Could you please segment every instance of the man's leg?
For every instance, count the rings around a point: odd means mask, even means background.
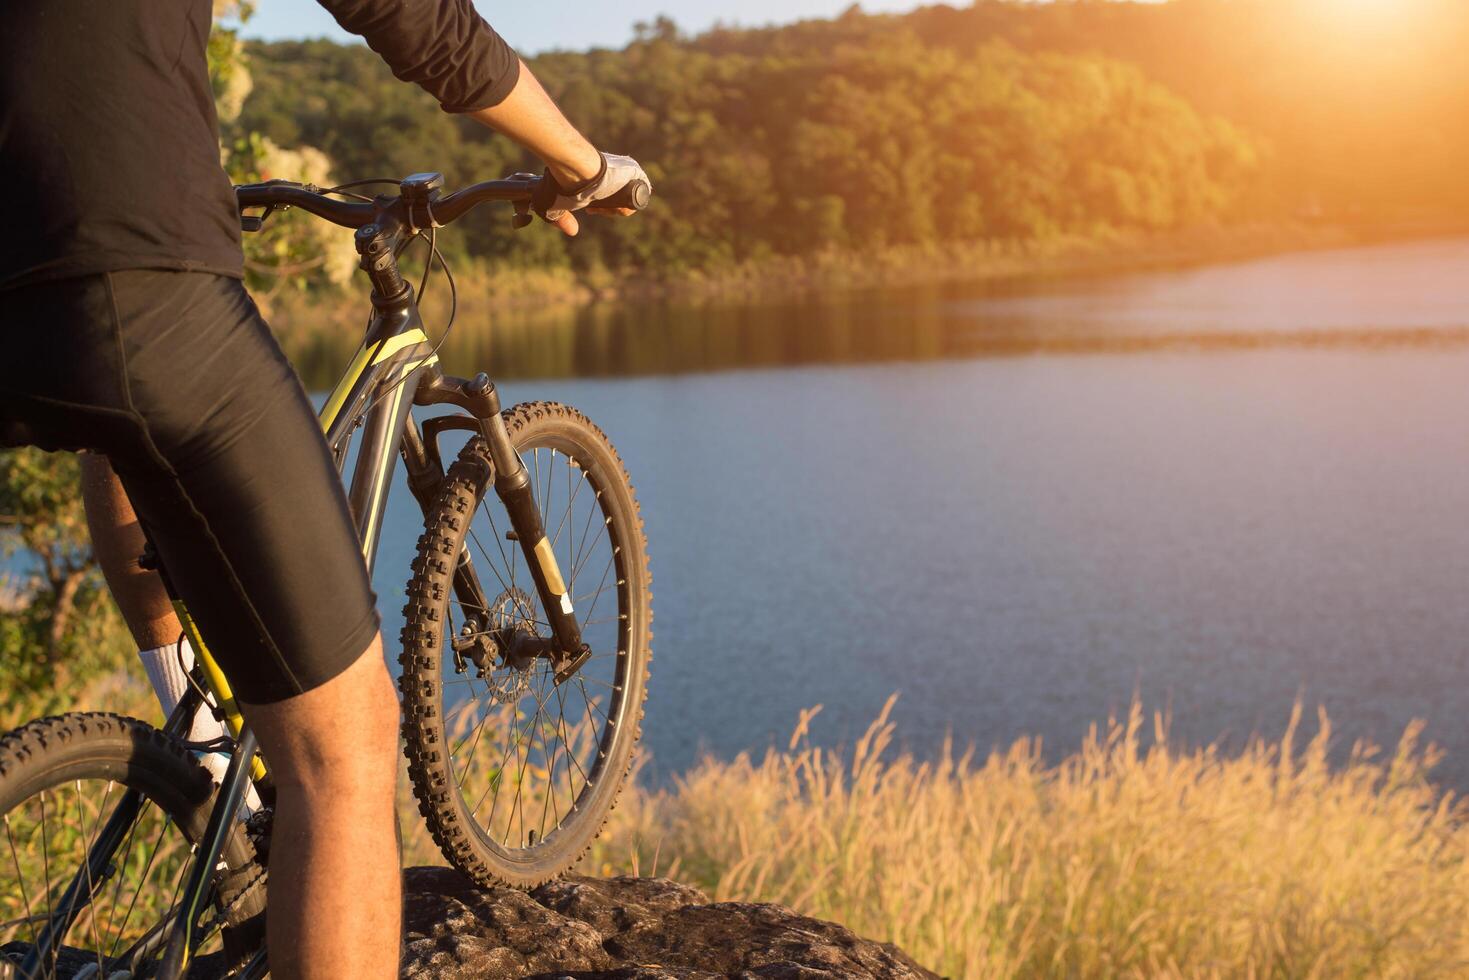
[[[112,594],[140,650],[147,651],[177,642],[182,630],[159,576],[154,572],[139,568],[137,561],[145,546],[145,536],[126,494],[106,457],[91,452],[80,455],[82,494],[95,555]]]
[[[95,556],[111,592],[138,647],[138,654],[166,720],[188,689],[187,671],[193,666],[193,654],[159,574],[140,567],[138,561],[146,545],[145,535],[123,486],[105,456],[85,452],[79,456],[83,499]],[[227,734],[225,727],[208,707],[201,707],[185,734],[193,742],[209,742]],[[228,766],[228,756],[210,752],[199,759],[218,782],[222,781]],[[261,803],[252,788],[246,798],[247,810],[258,809]]]
[[[397,742],[397,703],[378,637],[352,666],[323,685],[285,701],[243,707],[271,766],[277,792],[273,826],[267,918],[272,977],[301,978],[396,976],[401,912],[399,858],[394,820]],[[181,629],[159,576],[136,565],[146,541],[127,496],[105,457],[83,453],[81,482],[97,560],[142,652],[176,643]]]
[[[401,935],[399,865],[394,822],[397,704],[383,659],[374,598],[340,479],[307,396],[240,282],[195,274],[139,271],[108,276],[119,320],[129,407],[139,426],[139,444],[110,458],[177,591],[227,675],[261,746],[277,788],[270,867],[267,925],[273,975],[285,979],[339,977],[396,977]]]
[[[353,666],[321,686],[296,697],[266,705],[244,705],[244,711],[270,761],[277,792],[273,826],[268,913],[272,977],[301,978],[396,976],[401,912],[399,857],[394,819],[397,742],[397,703],[378,637]],[[181,629],[159,575],[136,567],[145,539],[126,495],[105,457],[83,454],[83,489],[95,551],[109,585],[142,651],[173,644]]]
[[[266,705],[243,705],[245,714],[273,768],[277,792],[271,847],[267,921],[271,971],[276,980],[396,977],[400,951],[401,885],[394,812],[397,744],[397,702],[378,637],[351,668],[301,695]]]
[[[305,393],[238,281],[200,274],[139,270],[23,287],[9,293],[0,324],[20,323],[0,364],[0,440],[107,453],[182,597],[232,681],[280,787],[269,899],[273,974],[282,977],[396,977],[401,923],[393,796],[396,771],[396,701],[385,669],[371,587],[339,478]],[[173,640],[154,577],[138,575],[127,534],[138,535],[104,478],[98,518],[103,559],[124,574],[118,585],[123,603],[134,602],[139,641]]]

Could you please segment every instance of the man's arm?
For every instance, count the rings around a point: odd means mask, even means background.
[[[502,102],[467,113],[470,117],[516,141],[544,161],[553,176],[564,186],[578,185],[597,177],[602,165],[601,156],[594,146],[580,134],[554,103],[527,66],[521,63],[516,84]]]
[[[569,122],[526,66],[521,62],[517,83],[501,103],[468,113],[472,118],[520,143],[545,162],[547,170],[561,188],[577,188],[603,177],[602,196],[613,194],[627,181],[627,173],[608,173],[601,153]],[[567,210],[548,219],[569,236],[577,234],[579,223],[573,211]],[[590,213],[632,215],[634,210],[587,207]]]
[[[318,0],[345,30],[363,37],[370,48],[382,58],[398,78],[419,85],[439,100],[443,110],[453,113],[473,112],[502,102],[516,85],[521,62],[512,49],[476,11],[471,0]]]
[[[419,85],[438,99],[445,112],[463,113],[514,140],[540,157],[561,188],[577,188],[605,175],[602,155],[563,115],[528,68],[474,8],[470,0],[448,0],[411,4],[396,0],[319,0],[345,30],[361,35],[399,78]],[[575,215],[568,211],[552,219],[563,232],[573,236],[579,227]],[[600,213],[633,213],[593,208]],[[607,196],[621,188],[606,186]]]

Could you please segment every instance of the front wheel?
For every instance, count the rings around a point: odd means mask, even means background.
[[[529,473],[549,544],[559,565],[591,657],[560,685],[546,651],[551,632],[525,556],[493,487],[493,466],[483,439],[472,439],[452,465],[436,503],[429,509],[409,584],[401,658],[405,745],[415,795],[434,839],[450,862],[480,883],[533,887],[569,869],[595,839],[622,786],[639,734],[650,657],[651,615],[646,545],[637,504],[625,470],[606,436],[581,413],[557,403],[519,405],[503,413],[511,439]],[[472,569],[480,595],[456,587],[455,569],[462,562]]]

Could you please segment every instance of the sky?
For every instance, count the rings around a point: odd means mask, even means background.
[[[611,3],[594,3],[589,0],[536,0],[532,3],[493,2],[477,0],[476,6],[489,22],[518,50],[528,55],[555,48],[579,50],[594,47],[621,47],[632,38],[632,24],[667,14],[685,31],[698,32],[720,21],[746,26],[785,22],[814,17],[832,17],[850,5],[850,0],[621,0]],[[309,0],[257,0],[255,13],[243,32],[248,37],[271,39],[327,37],[338,40],[351,40],[322,8]],[[870,12],[900,11],[919,6],[918,0],[864,0],[862,8]]]

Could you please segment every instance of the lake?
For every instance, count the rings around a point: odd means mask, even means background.
[[[545,397],[577,405],[605,428],[622,453],[642,501],[654,571],[655,659],[644,737],[656,779],[682,771],[705,749],[725,756],[784,743],[802,708],[821,703],[814,741],[849,746],[895,691],[899,741],[917,753],[932,753],[947,734],[984,749],[1039,735],[1052,758],[1076,748],[1089,727],[1140,697],[1146,709],[1169,712],[1175,737],[1194,745],[1281,733],[1295,701],[1327,708],[1341,749],[1362,736],[1390,746],[1415,717],[1450,754],[1438,774],[1447,785],[1469,789],[1469,596],[1469,238],[1328,251],[1132,277],[862,294],[838,304],[584,314],[556,330],[562,361],[603,377],[522,379],[501,385],[506,402]],[[376,578],[390,644],[396,642],[403,581],[419,522],[411,497],[395,491]],[[445,350],[448,370],[469,373],[485,352],[463,324]],[[535,362],[511,362],[510,373],[536,374]]]

